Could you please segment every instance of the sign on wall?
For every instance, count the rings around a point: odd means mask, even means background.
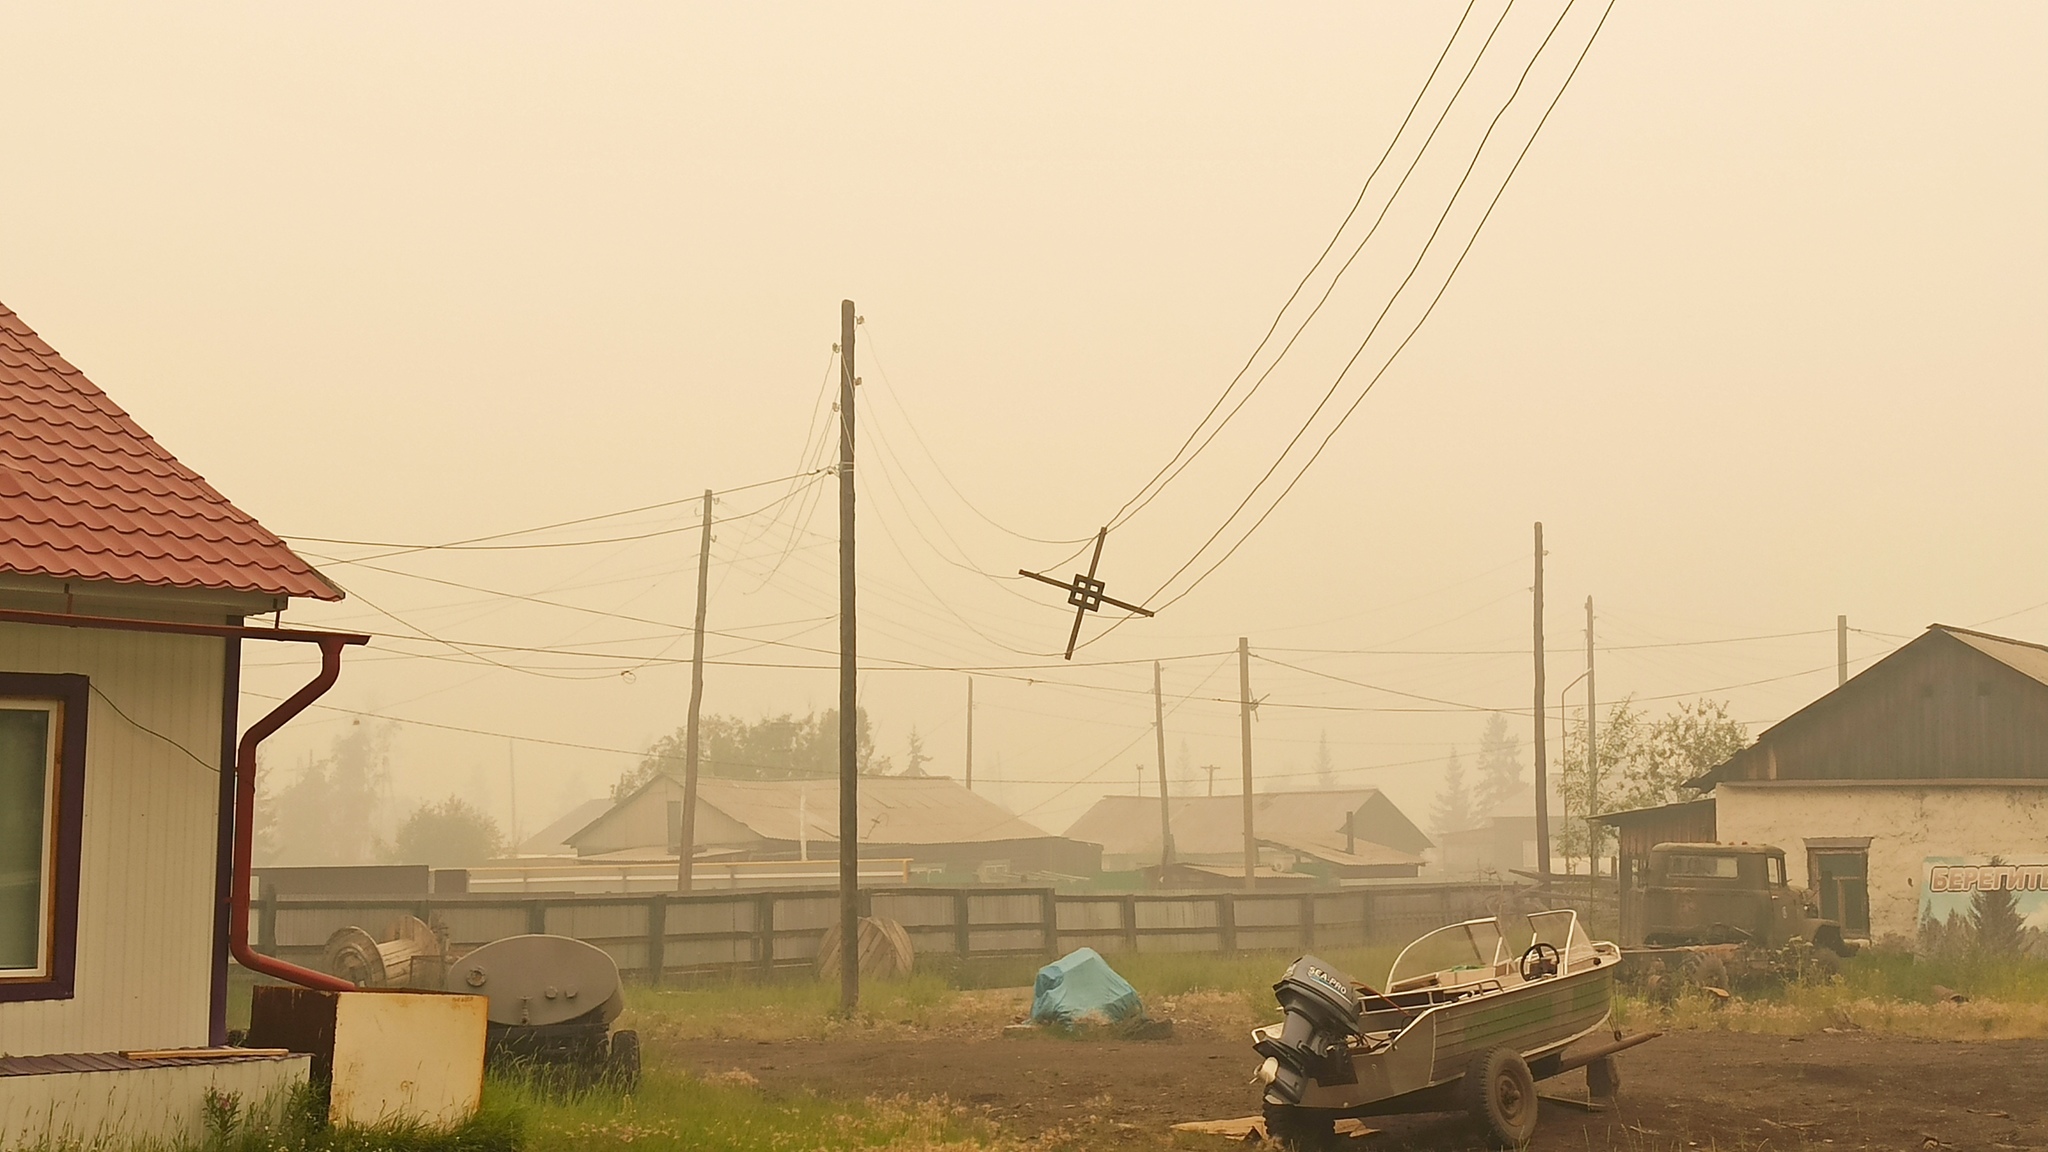
[[[2032,855],[2011,860],[1998,856],[1928,856],[1923,863],[1917,953],[1928,957],[2016,957],[2022,955],[2048,956],[2048,856]]]

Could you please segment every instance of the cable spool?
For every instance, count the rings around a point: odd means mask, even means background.
[[[910,976],[914,962],[914,949],[908,934],[899,922],[882,917],[862,917],[859,921],[857,937],[859,968],[863,978],[894,979]],[[827,928],[821,940],[817,957],[817,968],[821,978],[831,978],[839,972],[841,961],[841,932],[838,923]]]

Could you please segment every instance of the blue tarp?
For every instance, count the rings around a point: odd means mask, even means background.
[[[1088,1023],[1109,1024],[1144,1017],[1144,1008],[1134,988],[1110,967],[1095,950],[1083,947],[1042,968],[1036,976],[1030,1019],[1034,1024],[1051,1024],[1067,1027]]]

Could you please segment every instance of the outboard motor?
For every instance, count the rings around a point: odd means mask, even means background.
[[[1362,1002],[1348,977],[1314,956],[1303,956],[1293,963],[1273,988],[1285,1018],[1277,1036],[1270,1036],[1255,1043],[1254,1050],[1267,1058],[1259,1075],[1267,1084],[1267,1098],[1276,1103],[1299,1104],[1310,1077],[1326,1082],[1344,1080],[1349,1063],[1347,1039],[1359,1033]]]

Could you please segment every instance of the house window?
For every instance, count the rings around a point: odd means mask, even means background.
[[[1870,930],[1867,875],[1868,863],[1867,850],[1810,849],[1812,874],[1815,878],[1822,918],[1837,921],[1847,937],[1868,937]]]
[[[65,998],[70,995],[75,943],[86,694],[84,677],[0,673],[0,1000]]]

